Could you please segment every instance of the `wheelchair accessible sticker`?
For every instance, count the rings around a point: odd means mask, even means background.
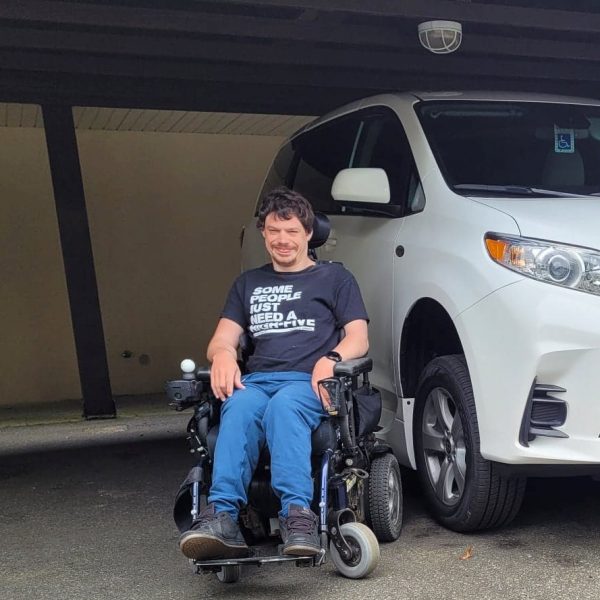
[[[574,129],[566,129],[560,128],[555,125],[554,128],[554,137],[555,147],[554,149],[556,153],[575,153],[575,133]]]

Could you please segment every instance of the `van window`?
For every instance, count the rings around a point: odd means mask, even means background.
[[[579,194],[592,194],[600,192],[600,107],[594,106],[533,102],[481,101],[426,101],[416,105],[416,111],[445,180],[457,193],[465,195],[486,195],[535,197],[552,191]]]
[[[341,206],[332,199],[331,192],[332,182],[339,171],[350,166],[350,161],[359,127],[360,121],[354,114],[349,117],[344,117],[311,130],[292,141],[292,146],[297,155],[297,167],[292,187],[311,201],[314,210],[330,214],[336,214],[341,212]]]
[[[264,183],[262,191],[259,198],[259,203],[265,194],[278,187],[283,186],[289,186],[290,182],[291,165],[294,158],[294,154],[290,143],[286,143],[279,151],[275,158],[272,166],[268,173]]]
[[[310,199],[315,210],[329,214],[362,214],[366,216],[400,216],[414,211],[414,195],[421,190],[417,211],[423,209],[424,199],[409,144],[399,119],[391,109],[384,107],[377,107],[363,110],[325,124],[300,136],[292,142],[298,161],[293,186],[298,191]],[[391,198],[390,204],[350,203],[344,204],[334,201],[331,195],[331,189],[334,178],[341,169],[355,167],[371,167],[385,169],[390,184]]]
[[[391,197],[390,203],[395,206],[410,209],[415,191],[417,177],[410,147],[402,126],[394,113],[389,109],[379,114],[365,115],[363,132],[358,142],[356,154],[352,167],[361,167],[382,168],[386,173],[389,181]]]

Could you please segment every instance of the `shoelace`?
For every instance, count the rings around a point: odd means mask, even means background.
[[[288,516],[286,525],[289,532],[310,534],[314,529],[316,525],[316,519],[314,515],[310,514],[297,513],[292,516]]]

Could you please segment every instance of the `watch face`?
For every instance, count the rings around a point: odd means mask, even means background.
[[[326,357],[337,362],[340,362],[342,359],[341,355],[337,352],[333,351],[331,351],[326,354]]]

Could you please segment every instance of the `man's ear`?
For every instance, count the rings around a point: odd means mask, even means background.
[[[307,241],[310,241],[311,240],[313,235],[313,231],[308,232]]]
[[[265,239],[266,235],[265,237],[265,232],[264,227],[260,229],[261,234],[264,239]]]

